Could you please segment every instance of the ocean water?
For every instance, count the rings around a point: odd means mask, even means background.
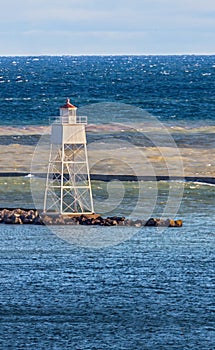
[[[48,349],[101,350],[190,349],[212,350],[215,346],[214,239],[215,216],[214,211],[214,185],[196,182],[167,181],[114,182],[92,181],[92,185],[96,211],[106,215],[118,215],[134,217],[167,216],[183,219],[184,225],[179,229],[133,228],[55,228],[49,227],[0,225],[0,349]],[[95,145],[97,157],[102,144],[110,148],[116,143],[126,155],[132,147],[142,147],[146,150],[154,145],[185,149],[185,158],[191,153],[189,173],[199,174],[201,168],[208,168],[207,175],[213,177],[215,117],[214,108],[214,92],[215,56],[113,56],[45,57],[0,57],[0,150],[1,172],[7,171],[24,162],[31,154],[30,150],[37,145],[43,132],[50,124],[67,97],[80,108],[80,113],[89,116],[88,141],[91,148]],[[0,177],[0,207],[34,207],[40,186],[33,185],[41,179],[21,176],[15,177]],[[104,155],[96,169],[100,173],[106,173],[110,166]],[[116,170],[131,171],[133,153],[125,165],[121,165]],[[177,160],[174,152],[173,165]],[[12,150],[15,157],[12,161]]]
[[[0,243],[1,255],[0,269],[1,287],[0,301],[1,305],[0,339],[2,349],[133,349],[201,349],[206,350],[214,348],[214,222],[209,222],[207,228],[199,225],[199,221],[194,221],[179,229],[169,229],[161,233],[153,228],[134,229],[133,236],[119,244],[98,249],[68,243],[60,239],[45,227],[27,226],[0,226],[1,239]],[[99,234],[104,237],[110,234],[110,230],[100,230]],[[115,236],[123,234],[120,229],[113,228]],[[88,228],[88,238],[93,233]]]
[[[49,116],[58,115],[59,106],[63,104],[65,98],[70,97],[78,107],[100,102],[118,102],[141,108],[161,119],[162,122],[166,121],[174,124],[195,123],[203,125],[214,122],[214,92],[215,56],[196,56],[87,56],[73,57],[69,56],[55,57],[0,57],[0,85],[1,89],[0,100],[0,119],[1,125],[17,126],[32,125],[49,125]],[[96,120],[91,120],[90,123],[105,123],[102,115]]]

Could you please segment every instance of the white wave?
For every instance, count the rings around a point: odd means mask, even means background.
[[[23,177],[27,178],[31,178],[35,176],[33,174],[29,174]]]

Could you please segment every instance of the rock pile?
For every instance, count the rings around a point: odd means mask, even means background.
[[[85,215],[51,215],[41,214],[35,209],[26,210],[18,208],[20,209],[4,209],[0,210],[0,223],[9,224],[23,224],[46,225],[87,225],[110,226],[129,226],[140,227],[144,226],[163,227],[182,227],[182,220],[163,219],[155,218],[151,218],[147,220],[133,220],[122,217],[115,216],[104,218],[99,215],[95,214]]]
[[[26,210],[18,208],[19,209],[4,209],[0,210],[0,223],[11,224],[30,224],[39,225],[43,224],[42,220],[37,210],[32,209],[28,210]]]

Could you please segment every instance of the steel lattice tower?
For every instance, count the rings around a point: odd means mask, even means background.
[[[80,117],[76,115],[77,107],[73,106],[67,98],[67,103],[60,108],[60,115],[52,125],[51,136],[50,154],[49,159],[44,200],[44,213],[75,214],[89,214],[94,212],[91,186],[89,170],[86,141],[86,132],[85,127],[87,123],[87,117]]]

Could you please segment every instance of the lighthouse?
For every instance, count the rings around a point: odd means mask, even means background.
[[[86,129],[87,121],[87,117],[77,116],[77,107],[71,104],[68,98],[66,103],[60,107],[60,115],[52,125],[51,130],[50,149],[44,199],[44,213],[68,215],[90,214],[94,212],[91,185],[87,152]]]

